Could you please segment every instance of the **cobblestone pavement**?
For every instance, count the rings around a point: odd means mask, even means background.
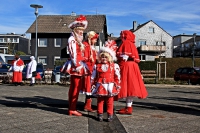
[[[114,122],[98,122],[96,119],[96,113],[88,113],[83,111],[84,102],[85,96],[80,93],[77,108],[83,113],[83,117],[69,116],[67,115],[68,105],[67,95],[68,91],[68,86],[50,85],[38,85],[31,87],[26,85],[24,86],[14,86],[7,84],[2,84],[0,87],[0,133],[73,133],[126,133],[184,133],[195,133],[200,132],[200,86],[196,85],[195,86],[189,85],[146,85],[149,95],[147,99],[134,99],[133,106],[134,110],[132,115],[124,115],[114,114]],[[115,101],[115,110],[125,106],[125,101]],[[96,99],[93,97],[93,106],[96,107]],[[103,117],[106,118],[106,112]]]

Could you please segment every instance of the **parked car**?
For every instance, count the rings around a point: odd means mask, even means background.
[[[45,71],[44,67],[42,63],[37,63],[37,65],[36,69],[37,73],[39,73],[42,78],[44,78],[44,71]],[[26,79],[27,65],[26,65],[23,70],[22,75],[23,80]]]
[[[187,81],[192,84],[194,85],[196,84],[200,84],[200,67],[181,67],[183,68],[179,68],[175,71],[174,78],[175,81],[180,81],[178,80],[183,81]]]
[[[11,64],[1,64],[0,71],[0,81],[1,79],[2,83],[5,83],[10,82],[11,79],[13,75],[12,69],[10,72],[8,71],[11,66]]]
[[[60,71],[62,67],[63,66],[56,66],[52,71],[51,81],[54,82],[61,82],[62,79],[66,79],[67,81],[67,77],[69,80],[70,76],[68,73],[62,72]]]
[[[0,73],[7,72],[8,72],[8,70],[11,66],[11,64],[1,64],[0,71]]]

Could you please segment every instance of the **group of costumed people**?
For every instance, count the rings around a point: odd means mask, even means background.
[[[104,105],[105,104],[107,109],[106,111],[108,116],[107,119],[109,122],[113,120],[113,116],[114,110],[113,108],[115,100],[126,99],[126,105],[124,108],[117,110],[117,114],[126,114],[131,115],[133,110],[132,104],[134,96],[142,99],[146,98],[148,94],[141,76],[140,70],[138,64],[140,61],[137,50],[135,44],[135,35],[131,31],[127,30],[121,31],[120,35],[122,42],[118,48],[115,40],[108,40],[101,49],[97,52],[95,49],[95,44],[99,36],[98,34],[93,31],[89,31],[86,36],[84,41],[83,32],[87,28],[88,22],[84,15],[80,15],[74,22],[70,23],[68,27],[72,29],[72,33],[68,40],[68,50],[70,55],[70,59],[64,64],[61,70],[66,72],[71,75],[69,92],[68,93],[69,109],[68,111],[69,115],[82,116],[81,112],[77,111],[76,107],[78,98],[80,92],[86,95],[85,99],[85,103],[84,110],[92,112],[96,111],[96,110],[92,109],[91,102],[92,104],[92,97],[97,97],[97,117],[99,121],[103,121]]]
[[[22,72],[24,68],[25,67],[24,62],[20,57],[19,55],[15,55],[14,57],[14,61],[13,59],[12,64],[8,71],[12,71],[13,72],[12,81],[12,82],[15,86],[22,85],[22,81],[23,75],[22,77]],[[29,87],[30,86],[34,86],[36,77],[37,79],[41,79],[41,77],[39,73],[36,73],[35,77],[34,75],[33,77],[33,72],[36,72],[37,63],[34,56],[30,56],[30,62],[27,64],[26,79],[31,79]]]

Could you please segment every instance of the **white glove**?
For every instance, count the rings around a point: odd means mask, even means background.
[[[129,57],[129,56],[124,54],[124,55],[119,56],[122,57],[124,61],[127,61]]]
[[[76,68],[76,71],[79,72],[82,68],[84,66],[80,66]]]

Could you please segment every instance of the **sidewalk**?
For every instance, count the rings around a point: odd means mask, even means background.
[[[112,132],[119,133],[168,133],[193,132],[195,133],[200,132],[200,127],[199,123],[200,119],[200,86],[184,85],[186,86],[178,85],[177,86],[171,85],[164,85],[156,84],[146,85],[149,95],[147,99],[134,99],[133,106],[133,115],[120,115],[116,114],[114,117],[114,121],[109,123],[105,121],[101,122],[96,121],[96,113],[88,113],[83,111],[85,96],[80,94],[77,107],[83,114],[83,117],[69,116],[67,115],[68,105],[67,97],[68,87],[55,85],[37,85],[32,87],[26,86],[11,86],[7,84],[0,86],[0,133],[73,133],[108,133]],[[125,101],[115,101],[115,110],[125,106]],[[93,99],[93,105],[96,106],[95,100],[97,99]],[[106,112],[104,115],[106,120]]]

